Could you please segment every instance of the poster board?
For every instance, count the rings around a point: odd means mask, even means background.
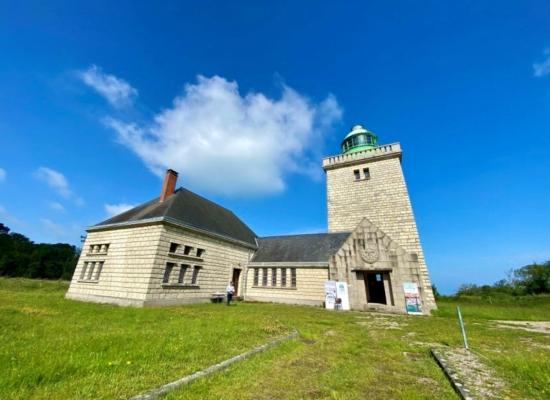
[[[349,297],[348,289],[348,285],[346,282],[342,282],[338,281],[337,284],[337,300],[338,298],[337,303],[339,303],[340,308],[338,309],[345,310],[350,310]]]
[[[420,295],[417,283],[413,282],[404,282],[403,284],[405,299],[406,310],[408,314],[418,315],[422,315],[422,308]]]
[[[336,286],[337,282],[332,280],[327,280],[329,281],[325,281],[325,308],[333,310],[335,307],[337,295],[337,288]]]
[[[348,283],[337,281],[329,280],[325,282],[325,308],[335,310],[350,310],[348,287]]]

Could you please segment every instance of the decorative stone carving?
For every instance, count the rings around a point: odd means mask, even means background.
[[[360,248],[360,255],[362,259],[366,262],[370,264],[377,262],[380,256],[378,247],[376,241],[367,240],[366,239],[364,248]]]

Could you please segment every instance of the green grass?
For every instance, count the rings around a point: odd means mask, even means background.
[[[127,398],[245,351],[276,336],[298,329],[301,338],[287,342],[169,394],[166,399],[360,399],[457,399],[456,395],[428,353],[432,345],[460,346],[460,335],[454,314],[455,301],[440,302],[440,310],[432,317],[389,316],[371,313],[345,312],[329,312],[319,308],[269,304],[241,303],[233,307],[214,304],[137,309],[68,301],[63,298],[68,283],[0,278],[0,399],[18,399]],[[550,338],[543,334],[500,328],[488,319],[548,319],[548,299],[538,298],[519,304],[484,304],[480,301],[470,300],[460,303],[471,346],[507,383],[504,395],[510,398],[549,398]]]

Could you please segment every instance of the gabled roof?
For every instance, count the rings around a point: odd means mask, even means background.
[[[246,243],[256,248],[256,234],[231,211],[184,188],[179,188],[163,202],[159,202],[158,197],[125,212],[99,223],[92,228],[110,225],[130,223],[153,219],[162,219],[180,224],[190,228],[194,228],[231,239]]]
[[[258,238],[258,249],[251,262],[328,262],[330,257],[337,252],[352,232],[340,232],[338,233],[327,233],[277,236]]]

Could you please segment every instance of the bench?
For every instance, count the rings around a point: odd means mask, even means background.
[[[224,293],[218,292],[217,293],[213,293],[211,296],[211,299],[212,303],[222,303],[224,300],[226,296]]]

